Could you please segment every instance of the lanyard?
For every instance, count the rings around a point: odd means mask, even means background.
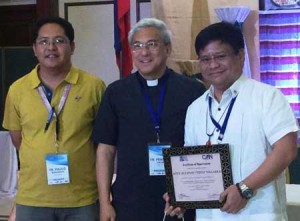
[[[43,91],[43,86],[40,86],[37,88],[40,96],[44,104],[47,109],[49,114],[48,115],[45,127],[45,132],[47,131],[51,122],[54,116],[56,119],[56,134],[55,138],[56,142],[56,146],[58,147],[59,133],[59,119],[58,117],[62,110],[64,106],[68,96],[71,86],[71,84],[67,84],[64,89],[64,91],[59,103],[59,105],[57,111],[55,111],[55,109],[49,102],[47,98],[44,89]]]
[[[165,94],[166,88],[166,83],[170,73],[169,69],[167,69],[166,72],[166,76],[162,78],[161,84],[160,87],[159,101],[158,106],[156,111],[155,111],[150,99],[150,98],[146,91],[145,87],[140,79],[139,80],[141,87],[142,93],[144,97],[146,103],[147,109],[151,117],[152,121],[154,125],[157,138],[157,143],[160,143],[160,136],[159,138],[160,126],[161,114],[162,112]]]
[[[213,98],[209,97],[209,111],[210,117],[212,121],[216,128],[218,128],[220,131],[218,138],[219,141],[223,141],[222,140],[224,136],[224,132],[225,133],[229,118],[234,104],[237,97],[236,95],[236,97],[232,98],[230,102],[229,107],[227,112],[223,123],[222,126],[213,118],[211,109],[212,99]]]

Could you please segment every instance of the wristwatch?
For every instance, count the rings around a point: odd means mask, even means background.
[[[243,198],[248,199],[252,198],[254,195],[254,191],[249,188],[242,180],[241,182],[236,184],[237,187],[240,193]]]

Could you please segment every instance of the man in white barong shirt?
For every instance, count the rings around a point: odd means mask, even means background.
[[[298,124],[288,102],[280,91],[273,87],[248,78],[242,73],[244,61],[244,43],[241,31],[232,24],[221,22],[209,26],[201,31],[196,38],[195,48],[199,57],[200,69],[203,76],[211,85],[208,91],[190,105],[187,112],[185,127],[185,146],[212,144],[229,144],[233,179],[233,184],[220,194],[220,200],[224,203],[221,209],[197,209],[196,221],[284,221],[288,220],[286,211],[285,170],[297,154],[297,138]],[[174,209],[169,205],[168,196],[165,196],[167,214],[180,216],[182,210],[178,208]],[[220,131],[212,119],[222,127],[228,114],[228,122],[225,131]],[[211,100],[211,106],[209,109],[209,100]]]

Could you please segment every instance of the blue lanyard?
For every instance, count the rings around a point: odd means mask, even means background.
[[[60,100],[58,108],[56,113],[54,106],[51,106],[51,105],[46,94],[42,85],[40,85],[37,89],[40,96],[49,114],[48,115],[44,131],[46,132],[48,129],[51,122],[54,116],[56,119],[56,143],[57,151],[58,153],[59,137],[59,131],[60,133],[59,126],[59,115],[61,112],[66,102],[71,86],[71,84],[67,84],[64,89],[63,94]]]
[[[156,111],[155,111],[150,99],[150,98],[146,91],[145,87],[140,79],[139,80],[141,87],[142,93],[144,97],[146,103],[147,109],[151,117],[152,121],[154,125],[157,138],[157,143],[160,143],[159,132],[160,134],[160,127],[161,115],[163,107],[164,100],[166,89],[166,83],[170,73],[169,69],[167,69],[165,75],[162,79],[160,86],[160,90],[158,106]]]
[[[210,117],[213,123],[220,131],[218,139],[220,141],[222,141],[223,138],[225,133],[229,118],[234,104],[237,97],[237,96],[233,98],[232,98],[227,112],[223,123],[222,126],[213,118],[211,109],[212,99],[213,98],[209,97],[209,111]]]

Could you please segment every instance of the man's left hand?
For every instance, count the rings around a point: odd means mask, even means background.
[[[221,211],[234,214],[238,213],[241,209],[245,207],[247,203],[247,199],[243,198],[240,193],[236,185],[232,185],[226,189],[220,196],[220,202],[222,202],[224,203],[222,209],[221,207]]]

